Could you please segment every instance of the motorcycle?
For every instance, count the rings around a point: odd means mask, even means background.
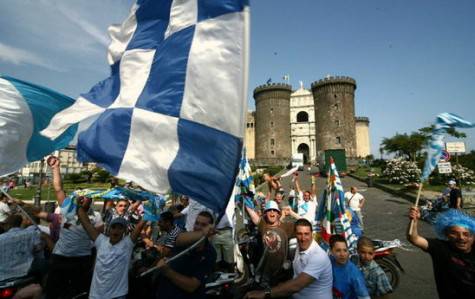
[[[389,281],[394,291],[398,287],[400,280],[400,274],[405,272],[401,264],[400,264],[394,251],[395,248],[401,247],[401,242],[397,239],[391,241],[373,240],[373,244],[375,245],[375,255],[374,259],[383,270],[388,278]]]
[[[205,285],[205,291],[207,298],[232,298],[233,296],[234,282],[237,277],[237,273],[215,272],[208,276]]]
[[[22,288],[27,286],[35,282],[35,278],[32,276],[24,276],[26,277],[13,278],[6,280],[0,282],[0,299],[8,299],[13,298],[17,291]]]

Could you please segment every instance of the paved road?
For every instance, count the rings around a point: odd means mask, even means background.
[[[405,244],[409,251],[401,250],[399,248],[396,252],[399,260],[405,270],[405,274],[402,274],[400,284],[398,288],[391,298],[395,299],[404,298],[431,299],[437,298],[437,294],[432,269],[431,259],[429,255],[416,248],[408,243],[405,236],[408,222],[407,212],[411,204],[404,199],[392,195],[376,188],[367,188],[365,184],[347,176],[341,180],[346,191],[351,186],[356,186],[366,199],[366,203],[363,209],[365,228],[365,234],[371,238],[387,240],[398,239]],[[433,238],[434,234],[431,226],[425,223],[420,223],[419,231],[421,235]],[[307,190],[310,186],[310,178],[308,172],[300,172],[299,176],[301,181],[302,187]],[[325,178],[318,178],[317,183],[319,196],[326,183]],[[282,180],[284,187],[287,191],[290,185],[290,180],[286,178]]]

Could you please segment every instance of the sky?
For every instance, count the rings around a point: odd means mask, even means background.
[[[475,17],[475,1],[469,0],[450,1],[446,0],[326,0],[251,0],[251,38],[249,76],[249,108],[254,110],[253,89],[271,78],[273,82],[282,82],[283,75],[289,75],[292,88],[297,89],[301,80],[308,89],[312,83],[329,75],[352,76],[358,82],[355,97],[356,115],[370,117],[370,133],[372,153],[379,158],[380,141],[397,133],[409,133],[430,124],[439,112],[451,112],[475,122]],[[122,22],[128,13],[133,0],[0,0],[0,74],[8,75],[48,87],[75,98],[90,89],[94,84],[108,76],[109,68],[106,59],[106,50],[109,43],[107,28],[110,24]],[[464,130],[468,136],[465,140],[468,149],[475,149],[475,129]]]

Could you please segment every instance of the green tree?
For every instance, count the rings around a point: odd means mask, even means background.
[[[397,133],[396,135],[390,138],[384,138],[382,142],[382,148],[388,153],[394,153],[397,157],[406,158],[410,160],[415,161],[418,155],[422,151],[423,147],[426,142],[427,138],[422,134],[414,131],[411,135],[405,134],[407,133],[401,134]]]
[[[409,136],[407,133],[401,134],[397,132],[395,136],[388,138],[384,138],[381,144],[381,149],[388,153],[394,153],[397,157],[406,158],[413,161],[416,161],[417,157],[421,156],[424,149],[431,136],[434,125],[428,127],[424,127],[420,129],[416,132],[412,132]],[[458,138],[465,138],[467,134],[460,132],[453,128],[447,129],[447,134],[453,137]]]

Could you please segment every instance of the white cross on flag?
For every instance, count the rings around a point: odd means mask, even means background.
[[[112,41],[108,50],[108,60],[111,67],[111,76],[93,87],[89,92],[80,96],[72,106],[56,114],[42,134],[51,138],[58,136],[71,125],[93,116],[98,117],[88,129],[79,134],[77,149],[80,162],[95,161],[114,175],[136,182],[146,189],[162,193],[170,190],[191,196],[206,206],[218,211],[224,210],[233,187],[240,160],[247,102],[246,96],[248,63],[249,11],[247,0],[169,0],[165,1],[139,0],[131,9],[130,16],[119,26],[110,26],[109,31]]]

